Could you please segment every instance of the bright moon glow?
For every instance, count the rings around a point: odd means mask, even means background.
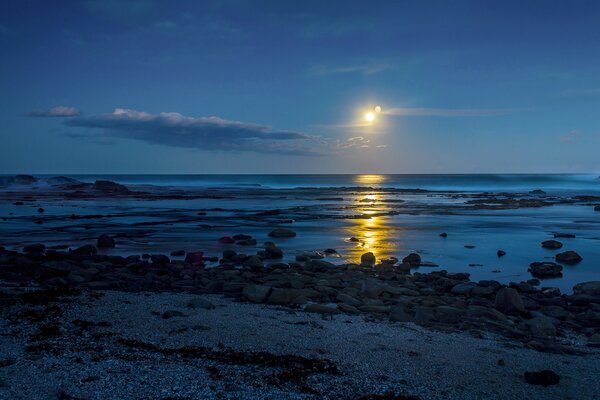
[[[380,106],[376,106],[374,109],[376,113],[380,113],[382,109]]]
[[[373,122],[375,118],[375,114],[373,112],[369,112],[365,115],[365,119],[369,122]]]

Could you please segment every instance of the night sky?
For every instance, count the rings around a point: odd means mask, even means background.
[[[600,2],[596,1],[214,1],[0,1],[0,173],[391,173],[600,172]],[[374,121],[364,118],[371,111]]]

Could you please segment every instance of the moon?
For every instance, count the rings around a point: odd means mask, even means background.
[[[375,113],[380,113],[382,110],[381,105],[380,107],[379,105],[374,108]]]

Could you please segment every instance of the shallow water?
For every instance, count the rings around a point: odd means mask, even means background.
[[[414,251],[419,252],[424,260],[440,264],[438,268],[422,267],[418,271],[428,272],[441,269],[471,273],[472,280],[495,279],[503,282],[527,280],[532,276],[526,271],[530,262],[551,260],[558,251],[542,249],[539,242],[553,237],[554,232],[575,233],[576,239],[558,239],[565,244],[562,250],[576,250],[584,260],[575,266],[565,266],[563,278],[543,281],[542,286],[554,286],[569,292],[575,283],[600,279],[600,212],[595,212],[591,205],[556,205],[548,207],[497,210],[475,209],[464,206],[465,198],[456,198],[450,193],[411,193],[382,191],[376,187],[412,188],[416,187],[463,191],[467,186],[472,193],[485,186],[487,191],[509,192],[520,186],[525,191],[536,189],[553,190],[560,195],[596,193],[598,184],[593,176],[511,176],[507,178],[470,176],[353,176],[237,176],[233,177],[143,176],[103,177],[124,183],[135,182],[140,189],[163,182],[200,193],[204,187],[222,187],[211,191],[225,197],[184,200],[108,199],[89,200],[57,198],[43,201],[29,200],[23,207],[0,199],[0,216],[8,219],[0,222],[0,244],[15,249],[29,243],[41,242],[51,245],[75,246],[93,242],[102,232],[117,236],[118,247],[109,252],[117,254],[164,253],[179,249],[191,251],[202,250],[208,255],[219,255],[227,247],[250,255],[260,250],[271,229],[282,226],[291,228],[298,233],[296,238],[275,240],[290,261],[303,252],[334,248],[340,255],[327,260],[337,263],[358,261],[362,252],[371,251],[379,258],[396,257],[401,258]],[[257,239],[259,246],[249,247],[218,244],[219,236],[248,233]],[[111,216],[95,219],[69,219],[70,214],[82,215],[99,214]],[[279,215],[257,216],[260,211],[281,210]],[[504,249],[508,254],[500,259],[496,255],[498,249]],[[374,188],[350,190],[341,188],[358,186]],[[285,188],[300,186],[314,189],[290,190]],[[37,214],[37,207],[45,207],[45,214]],[[448,238],[439,237],[440,232],[448,232]],[[360,242],[349,241],[355,236]],[[476,248],[464,248],[468,244]]]

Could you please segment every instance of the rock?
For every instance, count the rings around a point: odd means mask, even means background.
[[[96,247],[92,245],[84,245],[80,247],[79,247],[74,250],[70,251],[74,254],[76,255],[89,256],[94,255],[98,252],[97,251]]]
[[[338,303],[337,307],[343,312],[349,314],[356,315],[360,314],[360,311],[355,307],[351,305],[344,303]]]
[[[257,244],[257,242],[256,240],[252,238],[253,239],[249,239],[238,241],[237,244],[243,246],[253,246]]]
[[[466,317],[476,320],[484,320],[486,319],[496,321],[504,321],[508,318],[504,314],[493,308],[486,307],[474,305],[468,305]]]
[[[283,305],[298,305],[303,304],[307,302],[307,298],[306,293],[303,289],[296,289],[274,288],[266,301],[270,304]]]
[[[435,313],[433,308],[427,307],[419,306],[415,308],[415,314],[414,321],[418,324],[425,325],[435,321]]]
[[[324,252],[326,255],[333,255],[338,254],[337,250],[330,248],[327,249],[325,249]]]
[[[15,176],[11,179],[13,183],[21,185],[25,185],[32,184],[38,182],[38,180],[36,177],[29,175],[21,174]]]
[[[419,266],[421,262],[421,258],[419,254],[415,253],[410,253],[410,254],[402,259],[402,263],[407,264],[411,266]]]
[[[468,249],[472,249],[476,247],[473,245],[464,245],[464,247]]]
[[[548,306],[542,307],[541,311],[546,315],[552,318],[554,318],[562,320],[568,317],[569,313],[562,307],[557,305],[550,305]]]
[[[166,265],[170,263],[170,260],[168,256],[160,254],[152,254],[150,258],[153,264],[154,263],[155,264]]]
[[[524,379],[528,384],[537,385],[547,386],[554,385],[558,384],[560,380],[560,376],[552,370],[540,370],[542,371],[528,372],[524,372]]]
[[[233,250],[224,250],[223,253],[222,258],[226,260],[227,260],[231,259],[237,255],[237,252]]]
[[[202,251],[198,251],[194,252],[189,252],[187,253],[184,261],[187,263],[194,264],[203,264],[204,262],[204,255]]]
[[[478,285],[474,282],[466,282],[464,283],[460,283],[452,287],[451,292],[452,294],[459,295],[465,295],[471,293],[472,289]]]
[[[363,305],[358,307],[359,310],[363,312],[370,313],[386,313],[390,312],[390,308],[389,306],[381,305]]]
[[[594,208],[594,211],[600,211],[600,205],[596,205]]]
[[[361,266],[368,266],[372,267],[376,264],[376,259],[375,255],[371,252],[368,252],[361,255]]]
[[[529,329],[531,333],[534,337],[541,338],[551,338],[555,337],[556,333],[556,329],[552,322],[550,318],[542,316],[538,316],[524,322]]]
[[[235,241],[240,241],[247,240],[253,238],[249,235],[243,234],[237,234],[232,237],[232,239]]]
[[[296,232],[286,228],[279,228],[272,230],[268,235],[268,236],[276,238],[289,238],[294,237],[296,236]]]
[[[335,269],[335,265],[332,263],[326,261],[315,259],[316,260],[311,260],[305,263],[304,268],[306,270],[307,270],[315,272],[328,272],[334,269]]]
[[[186,317],[187,315],[179,311],[175,310],[167,310],[162,314],[162,318],[165,319],[169,319],[175,317]]]
[[[529,269],[532,275],[538,278],[547,278],[562,277],[562,271],[563,267],[558,264],[550,262],[535,262],[530,264]]]
[[[580,283],[573,287],[574,294],[580,294],[594,296],[600,296],[600,281],[590,281],[586,282]]]
[[[187,306],[190,308],[199,308],[209,310],[216,308],[214,304],[209,301],[205,299],[200,297],[196,297],[188,302]]]
[[[574,264],[579,262],[582,261],[582,257],[577,253],[574,251],[568,251],[556,254],[555,258],[557,262],[561,262],[569,264]]]
[[[218,241],[223,244],[231,244],[235,243],[235,241],[232,237],[226,236],[219,238]]]
[[[183,250],[175,250],[170,253],[171,256],[178,257],[184,256],[187,253]]]
[[[498,250],[497,252],[497,256],[500,257],[502,257],[506,255],[506,252],[503,250]]]
[[[353,242],[357,242],[361,241],[359,239],[355,237],[351,237],[349,240],[349,241]]]
[[[310,304],[305,307],[304,310],[308,312],[324,314],[340,314],[341,312],[339,309],[322,305],[320,304]]]
[[[505,314],[516,312],[525,312],[525,308],[521,297],[519,293],[515,289],[511,288],[503,287],[497,292],[495,300],[495,308]]]
[[[45,250],[46,246],[43,244],[37,243],[39,244],[34,244],[28,245],[23,248],[23,253],[34,254],[43,253]]]
[[[435,318],[439,321],[443,323],[447,323],[454,324],[460,322],[463,318],[466,312],[464,309],[448,306],[439,306],[435,308]]]
[[[115,246],[115,240],[111,237],[105,234],[102,234],[97,240],[97,248],[103,249],[104,248],[114,248]]]
[[[283,257],[283,251],[279,248],[273,243],[269,242],[265,245],[265,250],[268,254],[269,258],[274,259],[279,259]]]
[[[445,232],[444,232],[439,235],[439,236],[443,238],[445,238],[449,235]]]
[[[343,293],[338,293],[336,297],[338,301],[351,306],[356,307],[360,306],[362,303],[361,301],[347,294]]]
[[[105,180],[97,180],[93,185],[94,189],[107,193],[112,193],[125,194],[130,192],[126,186],[111,181]]]
[[[554,240],[545,240],[547,241],[543,241],[541,244],[542,247],[548,249],[559,249],[563,247],[563,245],[561,242]]]
[[[546,195],[546,192],[540,189],[536,189],[531,191],[528,193],[532,195],[541,196]]]
[[[402,306],[397,306],[392,308],[390,312],[390,320],[394,322],[413,322],[415,319],[414,315],[406,311],[404,307]]]
[[[261,285],[247,284],[242,291],[242,296],[247,300],[254,303],[264,303],[267,299],[272,289],[272,288],[268,286]]]
[[[251,269],[256,271],[261,270],[264,266],[263,261],[260,257],[256,256],[249,256],[244,260],[242,264],[247,267]]]
[[[45,211],[45,209],[40,207],[37,211],[39,212],[37,213],[44,213]]]

